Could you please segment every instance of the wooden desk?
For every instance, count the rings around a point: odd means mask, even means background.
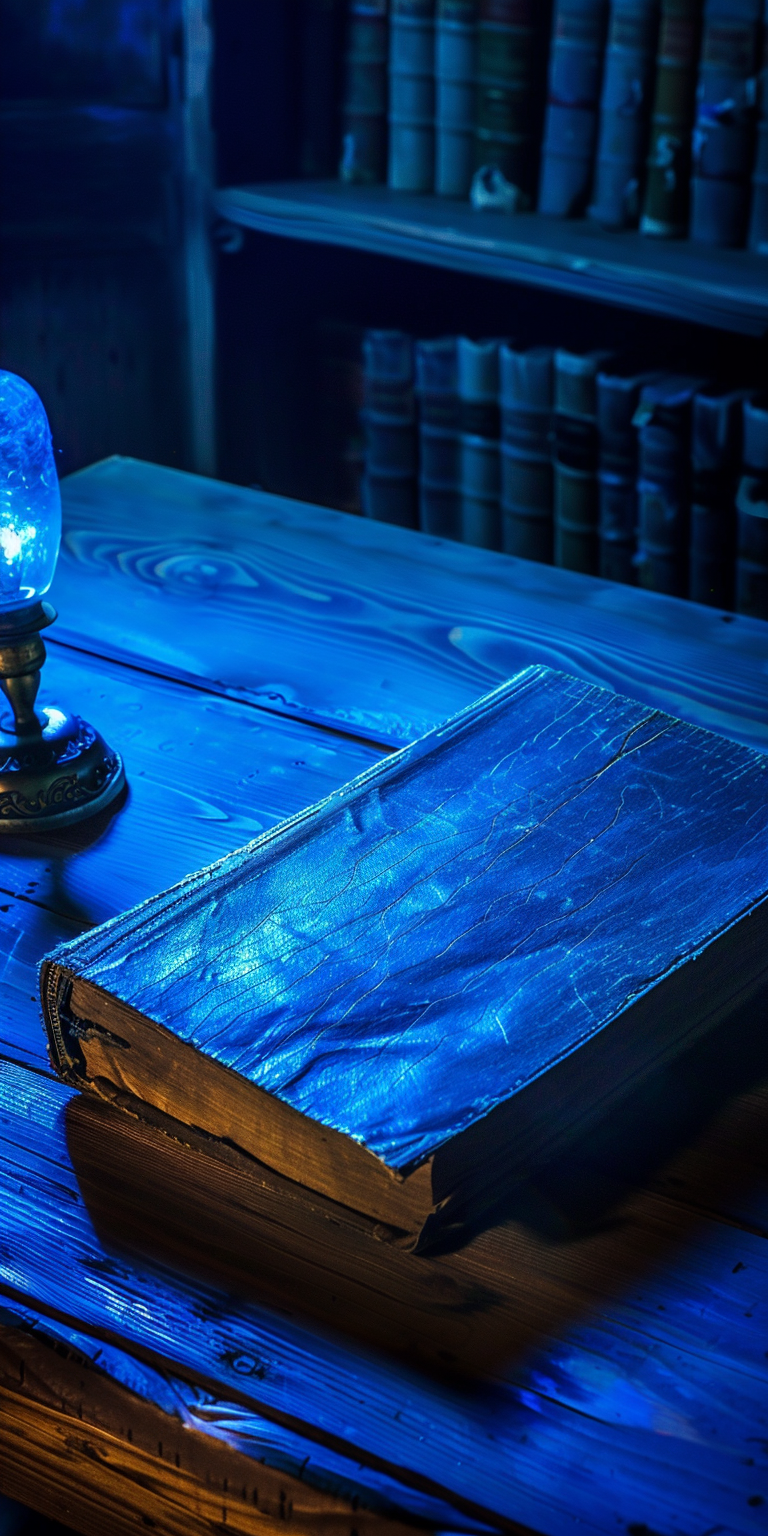
[[[751,1030],[734,1025],[733,1048],[707,1060],[710,1099],[691,1108],[684,1073],[666,1085],[693,1143],[634,1183],[611,1141],[594,1145],[575,1169],[576,1200],[603,1214],[566,1240],[527,1227],[523,1212],[458,1255],[413,1269],[413,1331],[387,1291],[387,1268],[414,1261],[369,1247],[367,1272],[333,1283],[318,1250],[308,1261],[300,1306],[291,1283],[290,1246],[274,1213],[274,1245],[244,1229],[239,1294],[227,1296],[206,1269],[217,1213],[200,1233],[200,1267],[175,1267],[168,1242],[174,1212],[163,1207],[164,1157],[144,1220],[156,1224],[156,1249],[117,1243],[109,1233],[109,1187],[99,1209],[75,1172],[82,1103],[49,1075],[36,998],[35,966],[45,950],[238,844],[329,789],[531,660],[545,660],[618,687],[761,748],[768,746],[768,628],[749,621],[128,461],[111,460],[64,482],[65,540],[53,596],[62,616],[51,636],[43,690],[88,715],[124,753],[131,789],[120,815],[75,837],[0,844],[0,1490],[89,1532],[153,1528],[162,1533],[291,1529],[347,1533],[419,1523],[442,1530],[498,1529],[561,1533],[762,1533],[768,1520],[768,1098],[756,1082],[760,1053],[738,1052]],[[531,1219],[568,1212],[546,1169],[531,1197]],[[120,1158],[104,1124],[104,1164],[118,1197]],[[600,1181],[614,1175],[624,1203],[601,1199]],[[222,1174],[222,1200],[237,1200],[236,1175]]]

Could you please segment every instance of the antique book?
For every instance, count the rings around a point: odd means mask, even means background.
[[[588,214],[595,221],[610,229],[636,225],[640,215],[641,177],[646,152],[658,26],[658,0],[612,0],[603,77],[594,184]]]
[[[477,84],[475,118],[475,168],[495,166],[531,207],[534,196],[537,166],[535,135],[537,120],[535,89],[537,81],[537,42],[543,30],[541,23],[543,8],[532,0],[480,0],[477,34]]]
[[[691,137],[694,114],[702,0],[662,0],[662,9],[646,185],[640,229],[643,234],[661,238],[673,238],[685,235],[688,227],[689,187],[691,159]]]
[[[691,492],[691,422],[694,395],[704,386],[704,380],[686,376],[670,375],[644,387],[634,420],[639,431],[638,458],[638,579],[641,586],[670,595],[687,596],[688,574],[689,515]]]
[[[540,347],[520,350],[508,343],[500,348],[501,490],[502,546],[508,554],[552,564],[553,552],[553,481],[552,448],[554,355],[552,348]]]
[[[693,146],[690,237],[699,242],[722,247],[742,246],[746,240],[750,202],[750,179],[753,158],[757,82],[763,0],[706,0]]]
[[[764,0],[761,68],[758,81],[758,120],[756,134],[757,141],[752,178],[751,206],[748,243],[750,249],[764,255],[768,254],[768,0]]]
[[[553,24],[538,206],[541,213],[564,217],[578,215],[585,211],[591,187],[598,118],[608,0],[556,0]]]
[[[637,584],[636,556],[638,508],[637,497],[637,430],[634,419],[642,388],[658,379],[660,375],[640,374],[630,368],[620,369],[613,366],[599,373],[597,379],[598,490],[599,510],[599,573],[603,578],[628,584]]]
[[[416,342],[414,351],[416,388],[419,414],[419,526],[423,532],[453,539],[460,539],[460,458],[457,337],[450,336]]]
[[[768,758],[592,684],[536,665],[322,801],[174,887],[60,948],[41,968],[42,999],[52,1059],[66,1080],[160,1124],[184,1141],[186,1126],[199,1145],[233,1150],[262,1167],[425,1246],[446,1244],[495,1211],[539,1160],[552,1159],[656,1071],[768,986]]]
[[[387,71],[388,43],[387,0],[348,0],[342,100],[342,149],[339,170],[340,180],[351,183],[376,183],[384,180],[386,168],[387,132]]]
[[[755,618],[768,619],[768,397],[763,395],[754,400],[743,402],[743,471],[737,494],[738,535],[735,606],[738,612]]]
[[[434,0],[391,0],[389,44],[389,140],[388,185],[395,190],[417,192],[432,192],[434,184],[435,103]]]
[[[462,542],[496,550],[501,549],[500,512],[499,397],[499,341],[495,339],[474,340],[460,335],[457,340],[460,435],[460,526]]]
[[[604,350],[581,354],[559,349],[555,355],[554,478],[554,564],[587,574],[597,574],[599,567],[599,506],[598,483],[597,377],[612,355]]]
[[[370,518],[409,527],[417,527],[417,431],[413,377],[413,346],[411,337],[402,331],[368,330],[363,337],[364,390],[365,466],[362,489],[362,511]]]
[[[693,400],[692,423],[692,492],[689,549],[689,599],[700,603],[725,609],[733,608],[736,541],[736,499],[742,459],[742,421],[744,403],[749,391],[711,386],[698,391]]]
[[[436,0],[435,58],[436,94],[435,190],[438,195],[465,198],[469,193],[474,165],[474,125],[477,0]]]

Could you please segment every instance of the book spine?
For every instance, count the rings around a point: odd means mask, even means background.
[[[438,195],[453,197],[468,197],[474,165],[474,113],[477,0],[437,0],[435,46],[435,87],[436,93],[435,190]]]
[[[593,220],[609,228],[627,227],[639,222],[641,171],[646,147],[658,23],[658,0],[612,0],[601,100],[595,178],[592,201],[588,213]]]
[[[389,47],[389,148],[388,183],[395,191],[432,192],[434,184],[435,107],[434,0],[391,0]]]
[[[607,7],[607,0],[557,0],[550,57],[547,103],[538,207],[540,212],[561,217],[576,216],[585,210],[591,185],[598,116]]]
[[[413,352],[411,339],[406,333],[391,331],[368,331],[363,340],[364,379],[365,471],[363,481],[362,510],[368,518],[407,527],[417,527],[417,436],[413,381]]]
[[[640,229],[643,234],[660,238],[677,238],[687,233],[691,137],[694,111],[700,27],[701,0],[662,0],[662,9],[646,185]]]
[[[637,545],[637,433],[633,421],[644,379],[616,376],[604,371],[597,377],[599,540],[599,574],[606,579],[632,585],[637,583],[636,551]]]
[[[387,70],[388,48],[387,0],[348,0],[342,115],[342,152],[339,170],[339,178],[346,183],[376,183],[384,180],[386,167],[387,131]]]
[[[758,88],[758,100],[759,118],[757,129],[757,142],[752,181],[752,198],[748,244],[750,249],[762,255],[768,255],[768,0],[765,0],[763,22],[762,57]]]
[[[683,401],[646,403],[644,390],[636,419],[639,426],[638,535],[638,583],[647,589],[678,596],[687,596],[687,561],[690,494],[690,396]]]
[[[756,402],[745,401],[743,411],[744,446],[743,451],[744,472],[740,481],[737,497],[738,529],[738,550],[736,570],[736,611],[752,617],[768,619],[768,403],[764,397]]]
[[[691,186],[691,238],[699,242],[722,247],[743,246],[747,232],[753,147],[762,0],[709,0],[706,6],[693,141],[693,174]]]
[[[459,411],[456,337],[416,343],[415,355],[417,396],[419,408],[419,525],[423,532],[458,540],[461,536],[459,487],[460,463]]]
[[[553,351],[541,348],[519,353],[509,346],[500,351],[501,494],[502,547],[508,554],[551,564],[553,557],[553,508],[554,502],[552,457]]]
[[[534,0],[480,0],[477,34],[477,82],[475,116],[475,168],[495,166],[508,181],[529,199],[533,196],[535,167],[533,102],[535,29]]]
[[[335,174],[339,139],[339,62],[341,50],[341,26],[343,12],[340,0],[304,0],[302,18],[300,74],[301,78],[300,175],[309,178],[330,178]]]
[[[558,350],[555,360],[554,474],[554,564],[587,574],[597,574],[599,569],[598,531],[599,525],[597,406],[596,377],[603,359],[596,356],[581,357]]]
[[[500,503],[498,372],[498,341],[474,342],[464,337],[458,337],[458,375],[460,423],[460,516],[461,536],[464,543],[497,550],[501,548]]]
[[[694,397],[692,417],[692,492],[689,555],[689,596],[692,601],[728,610],[733,607],[736,542],[736,519],[735,508],[741,458],[741,433],[744,392],[720,392],[703,390]]]

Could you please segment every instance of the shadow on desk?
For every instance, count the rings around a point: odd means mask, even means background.
[[[178,1128],[186,1144],[113,1105],[82,1095],[68,1105],[67,1141],[86,1204],[104,1248],[161,1263],[353,1336],[440,1374],[502,1375],[538,1341],[589,1315],[674,1256],[710,1215],[768,1235],[768,1202],[753,1198],[768,1157],[768,1037],[754,1004],[655,1076],[553,1163],[536,1169],[496,1213],[496,1222],[453,1253],[424,1257],[409,1253],[366,1219],[305,1191],[238,1153]]]

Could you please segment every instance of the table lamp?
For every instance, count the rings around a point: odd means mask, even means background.
[[[45,649],[39,632],[56,619],[56,611],[44,599],[54,576],[61,533],[61,502],[49,425],[43,405],[33,388],[19,376],[0,369],[0,687],[10,708],[0,714],[0,831],[47,830],[77,822],[100,811],[116,798],[125,781],[122,761],[92,726],[52,705],[35,708]]]

